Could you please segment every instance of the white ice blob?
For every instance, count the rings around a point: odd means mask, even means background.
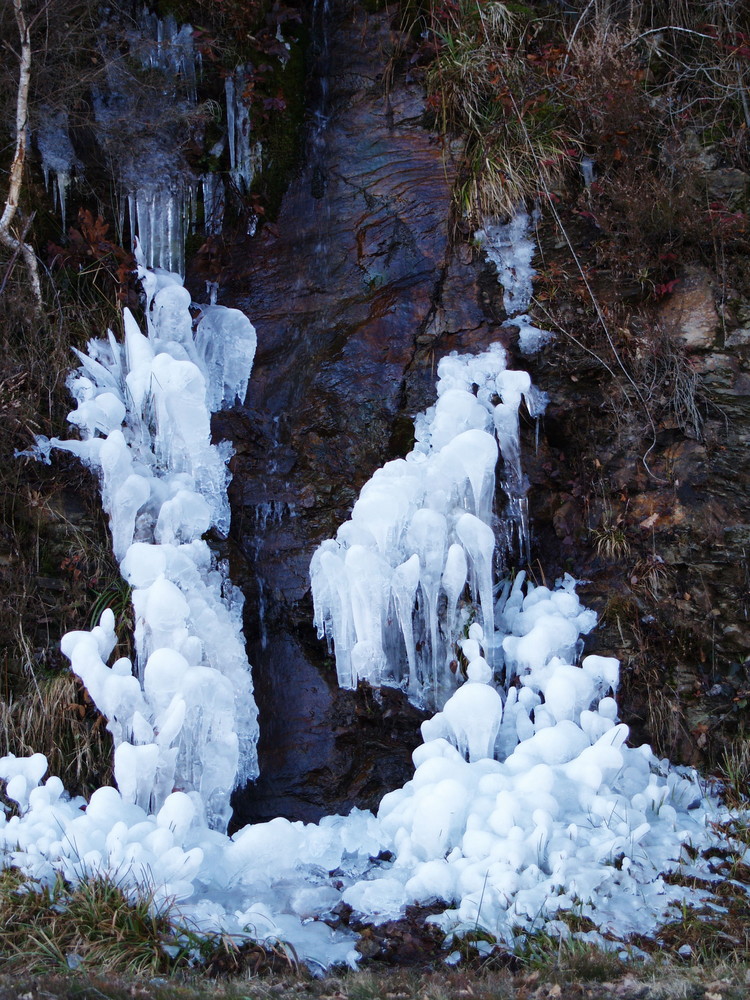
[[[210,408],[232,402],[245,391],[255,349],[255,332],[243,314],[217,306],[203,311],[201,332],[194,341],[190,296],[175,272],[140,270],[147,296],[147,335],[142,332],[129,310],[124,311],[125,340],[121,346],[111,334],[106,341],[92,341],[69,385],[78,406],[70,416],[84,440],[75,442],[51,441],[51,446],[73,451],[99,473],[104,507],[109,517],[115,555],[134,590],[136,665],[123,658],[108,665],[116,640],[112,613],[107,610],[94,631],[69,633],[61,646],[107,721],[115,743],[115,773],[126,801],[157,811],[176,787],[200,795],[209,824],[224,829],[230,814],[229,794],[234,786],[257,776],[257,712],[242,631],[241,596],[228,584],[226,567],[216,561],[202,537],[212,526],[225,533],[228,528],[226,449],[211,444]]]
[[[360,679],[402,687],[418,707],[441,707],[456,689],[457,642],[471,606],[479,608],[486,636],[486,655],[494,666],[498,644],[495,640],[493,578],[496,563],[500,563],[511,533],[502,528],[499,547],[494,528],[495,469],[498,461],[498,440],[506,468],[514,469],[511,518],[519,523],[518,538],[526,538],[524,497],[526,484],[520,471],[517,410],[522,398],[533,398],[529,374],[507,370],[504,349],[498,343],[479,355],[443,357],[438,367],[437,403],[415,421],[416,448],[404,459],[388,463],[365,485],[348,521],[315,551],[310,567],[316,626],[335,652],[339,684],[354,688]],[[512,417],[510,428],[499,426],[495,417],[499,393]]]

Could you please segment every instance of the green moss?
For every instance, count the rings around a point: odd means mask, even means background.
[[[302,155],[306,104],[305,97],[305,82],[307,70],[307,31],[298,27],[296,40],[292,43],[287,63],[283,66],[278,61],[265,76],[261,96],[266,95],[270,98],[281,97],[285,105],[283,110],[273,111],[260,118],[251,116],[255,138],[260,142],[263,150],[263,169],[252,185],[263,201],[267,219],[273,220],[277,217],[283,195],[295,170],[299,166]]]

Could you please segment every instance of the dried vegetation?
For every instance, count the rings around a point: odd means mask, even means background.
[[[558,510],[544,510],[561,569],[596,578],[596,602],[604,620],[594,639],[599,650],[622,657],[627,718],[634,716],[634,734],[673,759],[717,766],[728,738],[743,739],[748,666],[741,624],[726,624],[734,606],[725,593],[740,586],[745,549],[736,551],[736,565],[709,579],[728,558],[722,529],[735,518],[744,524],[744,509],[727,503],[714,481],[730,420],[713,388],[724,376],[711,369],[712,336],[719,352],[750,295],[748,274],[750,187],[750,7],[726,0],[696,3],[602,0],[526,4],[436,0],[407,8],[416,32],[408,72],[424,81],[430,93],[431,122],[463,153],[455,196],[457,232],[468,238],[487,215],[507,216],[520,201],[542,204],[533,312],[540,325],[558,331],[557,342],[537,361],[539,382],[577,399],[566,425],[558,429],[544,469],[557,475]],[[695,280],[716,330],[688,345],[669,306]],[[698,497],[723,497],[701,522]]]

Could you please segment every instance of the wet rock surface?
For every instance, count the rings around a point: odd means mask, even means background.
[[[396,70],[387,91],[381,74],[395,37],[388,16],[339,6],[331,23],[326,119],[311,126],[305,165],[285,195],[279,218],[256,236],[236,240],[221,301],[244,309],[258,329],[258,352],[246,405],[216,417],[215,433],[234,443],[230,553],[233,578],[246,594],[245,626],[260,712],[260,781],[235,795],[235,817],[240,823],[280,816],[308,820],[353,806],[375,807],[384,792],[408,779],[421,716],[398,691],[339,691],[332,659],[314,633],[308,575],[310,555],[347,517],[362,485],[383,462],[410,450],[412,416],[433,402],[437,361],[452,350],[479,350],[500,339],[551,399],[539,432],[530,419],[525,428],[532,525],[532,578],[550,583],[565,571],[583,580],[581,595],[602,617],[588,648],[618,656],[623,662],[622,716],[632,725],[633,737],[680,761],[707,764],[742,726],[750,649],[747,619],[750,529],[748,436],[750,432],[750,348],[746,334],[749,292],[739,278],[730,309],[722,298],[727,280],[704,265],[684,271],[671,299],[648,304],[622,336],[623,366],[604,340],[586,340],[584,311],[565,287],[555,311],[562,328],[556,342],[531,361],[517,354],[494,270],[466,243],[456,243],[450,221],[454,162],[448,149],[424,125],[423,92]],[[541,226],[542,265],[548,266],[561,242],[548,221]],[[595,289],[605,304],[622,290],[604,279]],[[590,244],[584,235],[576,244],[583,259]]]
[[[484,346],[497,337],[497,321],[483,310],[476,263],[462,263],[452,254],[450,233],[452,163],[448,152],[423,125],[423,92],[397,77],[387,92],[382,78],[384,57],[394,40],[388,16],[340,8],[330,27],[331,68],[327,125],[311,127],[306,166],[288,189],[278,220],[254,239],[240,240],[232,250],[232,275],[222,301],[243,309],[256,325],[259,346],[246,406],[216,417],[215,433],[234,442],[232,576],[246,594],[246,627],[261,722],[261,777],[254,787],[236,796],[236,815],[241,822],[281,815],[308,820],[353,805],[375,806],[384,791],[408,779],[421,716],[398,692],[340,692],[333,663],[313,632],[308,567],[314,547],[345,521],[362,485],[383,462],[411,449],[411,416],[433,402],[436,361],[449,350]]]

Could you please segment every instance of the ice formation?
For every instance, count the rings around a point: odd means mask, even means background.
[[[521,208],[508,222],[504,223],[496,219],[486,219],[483,226],[474,236],[488,258],[497,268],[498,280],[504,288],[504,306],[510,322],[519,327],[519,346],[522,353],[533,354],[553,338],[552,332],[536,328],[527,313],[532,297],[532,283],[535,272],[532,262],[536,247],[529,231],[531,220],[525,209]]]
[[[126,215],[130,233],[139,238],[146,266],[183,273],[186,239],[199,222],[201,201],[205,235],[221,234],[227,198],[226,177],[240,194],[246,194],[260,165],[261,146],[253,137],[249,109],[244,97],[247,80],[246,69],[241,65],[225,78],[225,133],[208,152],[215,162],[227,153],[229,170],[214,170],[197,177],[188,167],[183,156],[185,119],[199,120],[201,111],[196,100],[201,68],[201,57],[191,25],[177,23],[172,15],[161,18],[143,6],[132,21],[106,11],[99,35],[105,77],[91,88],[98,138],[116,169],[122,195],[120,229],[125,227]],[[83,167],[73,151],[67,112],[46,108],[34,135],[47,187],[53,186],[64,229],[68,192],[75,177],[82,174]],[[161,80],[148,89],[123,58],[123,52]]]
[[[210,412],[244,397],[255,351],[256,333],[242,312],[218,306],[204,306],[193,333],[189,294],[176,274],[139,268],[146,295],[147,333],[143,333],[126,309],[124,344],[113,338],[92,342],[68,384],[78,405],[68,418],[79,429],[80,441],[53,439],[42,446],[72,451],[99,473],[104,507],[109,517],[114,551],[132,591],[135,619],[136,665],[123,657],[108,665],[116,643],[113,614],[107,610],[95,630],[66,634],[61,646],[105,717],[115,742],[115,775],[124,800],[156,812],[175,788],[196,792],[211,826],[224,830],[230,815],[229,792],[257,775],[257,716],[241,624],[241,597],[228,580],[226,566],[216,561],[202,536],[212,526],[225,534],[229,525],[226,449],[210,444]]]
[[[244,68],[240,65],[225,81],[225,93],[227,116],[227,138],[230,162],[230,175],[240,191],[248,192],[253,178],[260,167],[261,149],[260,144],[253,141],[249,111],[243,96],[247,80]]]
[[[81,172],[82,166],[75,154],[69,135],[67,111],[57,110],[47,107],[42,111],[40,124],[36,132],[36,143],[40,155],[45,184],[48,189],[53,178],[55,198],[59,207],[62,228],[65,229],[67,193],[74,175]]]
[[[529,373],[508,369],[504,349],[497,344],[476,357],[450,357],[439,362],[438,403],[415,421],[416,448],[403,460],[389,462],[365,485],[348,521],[314,553],[310,569],[317,630],[335,652],[339,684],[355,688],[359,680],[402,687],[418,707],[439,708],[457,685],[459,664],[456,641],[474,612],[485,629],[488,661],[498,673],[507,660],[506,683],[513,672],[513,656],[500,648],[495,636],[495,585],[506,549],[516,549],[524,561],[529,559],[527,484],[521,465],[519,410],[522,399],[530,416],[537,417],[544,411],[547,397],[532,385]],[[521,210],[508,224],[489,223],[477,234],[504,287],[505,310],[521,328],[521,349],[531,349],[532,335],[548,336],[534,329],[524,313],[531,300],[534,246],[527,213]],[[500,483],[508,501],[500,522],[493,517],[493,506],[498,448],[502,463]]]
[[[197,119],[197,84],[202,63],[191,25],[179,25],[171,14],[162,19],[143,6],[134,23],[121,24],[115,15],[102,25],[101,40],[106,80],[93,88],[93,106],[100,137],[116,166],[122,191],[123,216],[119,225],[124,226],[126,209],[130,233],[139,237],[146,265],[183,273],[186,239],[195,229],[202,199],[204,232],[214,236],[222,231],[227,192],[222,170],[196,176],[187,168],[182,154],[185,118]],[[260,161],[260,147],[253,139],[248,106],[244,99],[246,75],[242,65],[226,78],[226,133],[208,153],[217,160],[228,150],[230,180],[241,193],[247,192]],[[61,203],[75,161],[70,158],[67,130],[51,120],[38,132],[37,141],[46,171],[55,173]],[[123,46],[142,67],[160,75],[162,84],[149,90],[128,69],[121,55]],[[127,124],[141,131],[136,140],[124,130]]]
[[[103,22],[100,35],[105,80],[92,88],[93,106],[99,136],[116,166],[131,234],[139,237],[145,262],[149,266],[175,271],[183,271],[185,241],[196,220],[198,182],[185,168],[181,150],[184,144],[184,119],[195,112],[198,57],[194,47],[192,28],[188,25],[178,26],[171,14],[162,20],[143,7],[134,22],[121,23],[115,14]],[[122,57],[123,48],[143,67],[159,74],[160,84],[147,90]]]
[[[524,550],[528,543],[524,477],[521,469],[518,412],[523,399],[532,417],[541,414],[547,398],[532,386],[528,373],[507,369],[504,349],[497,344],[478,356],[450,356],[439,361],[438,402],[415,421],[416,448],[405,458],[389,462],[365,485],[348,521],[339,529],[336,539],[324,541],[312,557],[311,578],[317,629],[333,645],[340,685],[354,688],[359,680],[403,687],[417,706],[440,707],[456,686],[458,666],[457,639],[475,611],[485,630],[489,663],[499,671],[504,658],[495,636],[495,573],[514,534]],[[504,521],[496,522],[493,512],[497,455],[503,458],[502,484],[509,499]]]
[[[397,683],[442,709],[424,723],[412,780],[385,796],[376,815],[358,810],[308,825],[280,818],[224,835],[230,789],[254,772],[255,715],[235,593],[200,536],[210,524],[226,526],[225,457],[208,443],[208,410],[243,393],[256,342],[248,319],[210,306],[193,333],[186,292],[175,274],[140,270],[147,296],[147,333],[126,314],[125,341],[93,341],[71,381],[81,441],[42,442],[40,448],[67,448],[99,471],[115,547],[136,608],[137,677],[124,657],[108,665],[116,640],[111,610],[92,631],[68,633],[62,645],[113,731],[118,788],[99,788],[88,801],[69,797],[41,754],[0,758],[0,778],[15,809],[0,812],[2,860],[41,881],[109,874],[124,888],[147,887],[157,901],[174,900],[176,917],[192,930],[289,943],[312,968],[357,961],[356,934],[335,917],[339,903],[349,904],[356,920],[375,923],[400,917],[409,904],[429,904],[446,939],[480,929],[511,948],[539,929],[562,940],[573,935],[604,945],[656,931],[675,905],[690,904],[695,892],[663,877],[681,865],[708,884],[717,878],[699,852],[694,861],[682,861],[683,845],[732,847],[750,864],[750,850],[728,842],[719,824],[730,817],[691,771],[657,760],[648,747],[627,747],[627,727],[617,721],[618,661],[580,654],[581,636],[594,627],[595,615],[582,606],[569,576],[552,588],[530,584],[522,574],[495,586],[501,525],[493,520],[494,471],[499,449],[507,482],[521,475],[516,412],[522,396],[533,413],[541,404],[524,373],[507,371],[503,349],[441,361],[437,404],[416,420],[416,448],[407,459],[389,463],[372,478],[336,538],[322,544],[311,565],[318,623],[335,640],[341,682]],[[590,920],[593,930],[573,932],[569,915]]]
[[[201,58],[194,45],[192,27],[188,24],[179,25],[172,14],[167,14],[163,19],[143,5],[138,16],[138,24],[126,32],[131,54],[138,59],[143,67],[159,70],[173,78],[179,77],[184,80],[187,95],[194,105],[197,100],[197,72],[200,66]]]
[[[450,942],[454,936],[480,929],[512,948],[537,929],[564,940],[574,933],[565,917],[588,918],[595,929],[576,935],[600,944],[655,931],[674,905],[692,900],[691,890],[662,877],[679,866],[683,845],[726,844],[716,824],[729,814],[706,794],[694,771],[671,768],[645,748],[626,746],[627,727],[618,723],[615,699],[618,666],[615,660],[589,655],[579,667],[570,662],[571,639],[591,623],[569,580],[553,590],[518,583],[504,602],[505,646],[525,649],[516,684],[504,698],[494,685],[480,626],[474,622],[462,644],[468,678],[423,729],[424,743],[414,753],[415,773],[409,783],[385,796],[376,816],[356,809],[348,816],[328,816],[315,825],[278,819],[242,829],[230,838],[206,827],[196,792],[173,791],[151,812],[138,802],[138,786],[146,793],[154,777],[151,744],[126,746],[131,787],[99,789],[88,802],[67,796],[58,777],[43,780],[47,765],[44,756],[0,758],[0,775],[19,815],[0,817],[2,859],[36,878],[50,881],[57,871],[73,882],[91,873],[111,873],[122,886],[149,885],[158,900],[175,899],[178,918],[193,929],[288,943],[312,968],[357,961],[356,935],[335,918],[338,903],[348,903],[358,920],[377,923],[400,917],[408,904],[443,905],[432,918]],[[702,860],[684,863],[689,872],[709,881],[716,878]],[[171,687],[160,687],[164,703]]]

